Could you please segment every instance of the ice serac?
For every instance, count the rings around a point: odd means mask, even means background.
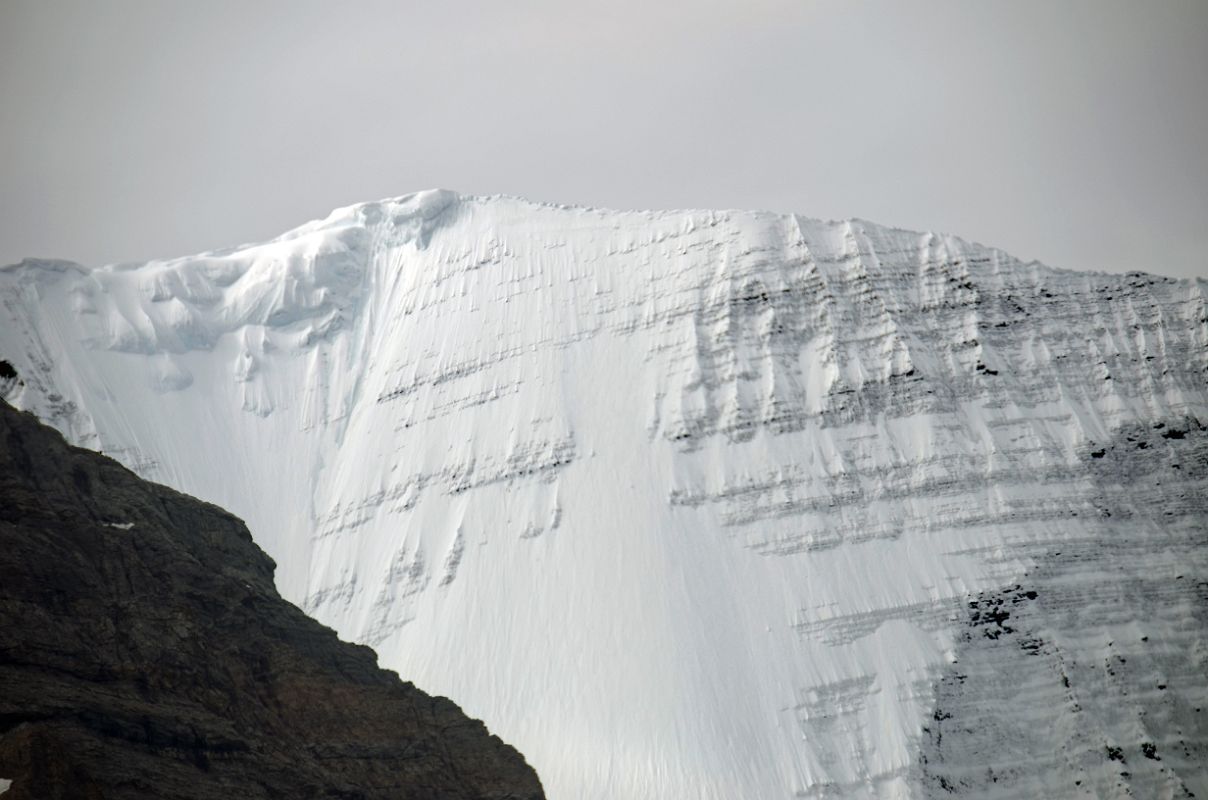
[[[1205,281],[1058,271],[948,236],[747,211],[615,212],[437,191],[350,207],[266,243],[168,261],[91,270],[59,262],[26,262],[0,271],[0,355],[15,373],[0,389],[81,444],[107,452],[145,476],[231,508],[278,562],[281,592],[426,690],[449,696],[528,756],[553,798],[817,798],[1205,796],[1208,781],[1208,313]]]

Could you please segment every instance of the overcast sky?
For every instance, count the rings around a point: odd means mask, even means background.
[[[92,264],[180,255],[270,237],[341,205],[437,187],[619,208],[761,208],[827,218],[860,217],[900,227],[950,232],[1056,266],[1208,277],[1208,1],[808,2],[801,0],[453,0],[449,2],[224,2],[0,0],[0,264],[31,255],[64,257]]]

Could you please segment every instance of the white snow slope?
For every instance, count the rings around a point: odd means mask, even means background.
[[[806,798],[1208,796],[1208,372],[1208,282],[1058,271],[946,236],[748,211],[614,212],[432,191],[343,209],[267,243],[175,260],[99,268],[32,260],[0,270],[0,357],[16,369],[0,390],[81,444],[117,457],[137,472],[233,510],[276,560],[282,593],[428,691],[447,695],[527,755],[553,798]]]

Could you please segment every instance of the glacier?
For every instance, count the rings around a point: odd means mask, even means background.
[[[270,241],[176,259],[100,267],[32,258],[0,270],[0,393],[84,446],[105,452],[141,475],[231,509],[277,562],[281,594],[427,691],[448,696],[525,754],[553,798],[1047,798],[1208,796],[1208,281],[1060,271],[947,235],[747,211],[622,212],[435,191],[346,207]]]

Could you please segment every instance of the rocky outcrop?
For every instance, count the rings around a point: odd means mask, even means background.
[[[1125,428],[1085,454],[1096,501],[1088,512],[1097,520],[1078,537],[1031,545],[1033,567],[1014,586],[969,598],[958,618],[964,623],[951,662],[933,686],[934,705],[917,756],[921,775],[918,797],[990,800],[1075,800],[1079,798],[1195,798],[1208,787],[1208,654],[1208,579],[1202,566],[1208,543],[1208,496],[1202,490],[1208,475],[1208,428],[1194,419]]]
[[[65,798],[538,798],[543,796],[538,777],[519,754],[446,699],[428,695],[377,666],[371,649],[346,643],[279,597],[273,582],[274,562],[255,545],[242,521],[219,508],[139,478],[109,458],[70,446],[35,419],[0,402],[0,780],[5,800]]]

